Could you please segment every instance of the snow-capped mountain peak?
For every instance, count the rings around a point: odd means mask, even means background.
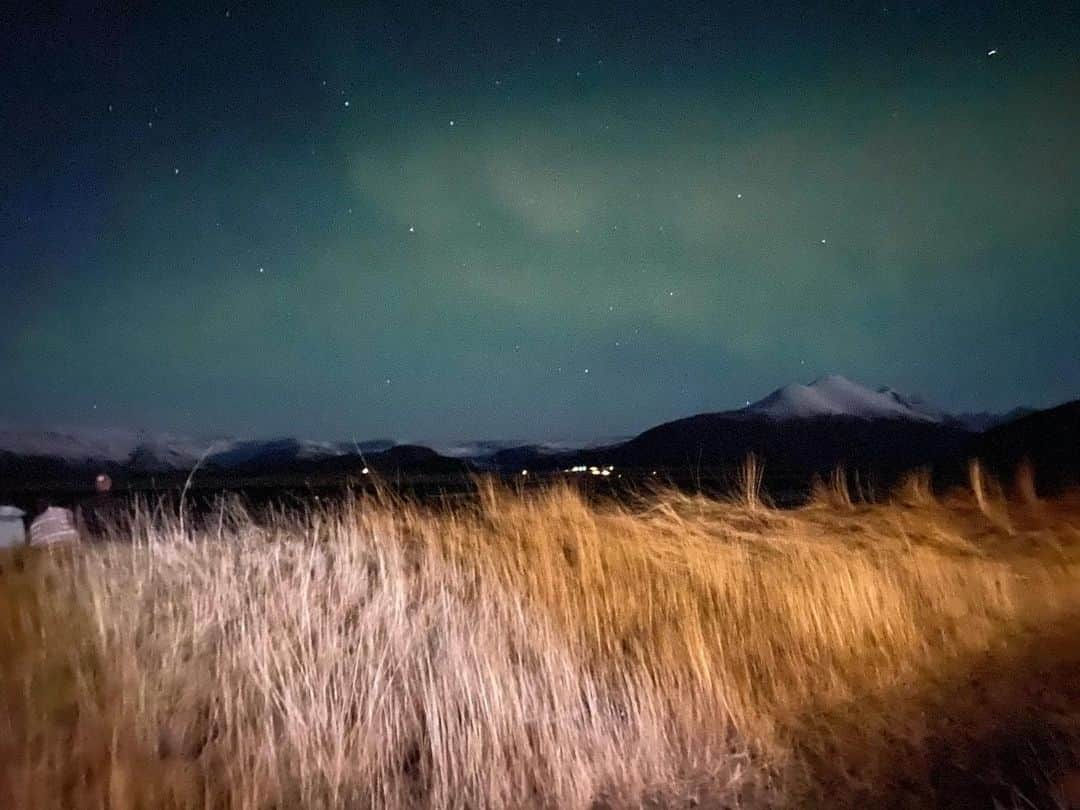
[[[891,389],[872,390],[839,375],[828,375],[817,379],[807,385],[792,383],[777,390],[766,397],[736,412],[740,415],[766,417],[777,421],[832,416],[850,417],[866,419],[904,419],[923,422],[941,422],[945,415],[919,398],[902,395]]]

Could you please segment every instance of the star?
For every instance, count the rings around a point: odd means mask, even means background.
[[[180,171],[179,168],[174,168],[174,175],[179,175]]]
[[[987,53],[987,57],[992,57],[998,53],[998,51],[995,47],[994,49],[990,49]]]
[[[820,241],[821,244],[826,244],[826,239],[824,238],[823,237]]]
[[[455,124],[455,122],[452,118],[449,122],[449,124],[452,128]]]
[[[258,272],[261,274],[263,274],[265,272],[265,268],[261,266],[258,268]]]
[[[737,199],[741,199],[743,197],[742,193],[737,193]]]
[[[585,368],[584,371],[585,374],[589,374],[590,373],[590,369],[589,368]]]
[[[350,106],[350,102],[349,100],[345,100],[344,103],[344,105],[346,108]]]
[[[410,233],[414,233],[415,231],[415,227],[410,225],[408,229],[408,230]]]

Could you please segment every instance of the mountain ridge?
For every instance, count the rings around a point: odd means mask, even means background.
[[[196,467],[224,472],[242,472],[273,468],[345,467],[402,446],[427,446],[437,458],[473,464],[479,469],[552,468],[577,455],[616,455],[619,448],[638,445],[669,425],[688,425],[711,421],[735,434],[753,432],[763,439],[771,428],[791,434],[791,425],[810,425],[824,420],[839,424],[847,420],[872,422],[885,421],[937,426],[977,433],[1003,423],[1010,417],[1028,413],[1031,409],[1015,409],[1002,416],[985,413],[951,415],[916,395],[904,394],[886,386],[873,390],[838,374],[822,376],[807,384],[791,383],[742,408],[696,415],[651,427],[631,438],[601,442],[522,442],[490,440],[450,443],[411,443],[385,439],[366,441],[325,441],[284,437],[264,439],[200,439],[125,429],[33,431],[0,426],[0,453],[7,458],[6,468],[17,464],[19,458],[30,459],[34,468],[47,469],[98,467],[142,474],[161,474],[186,471]],[[401,452],[397,456],[417,463],[421,454]],[[747,425],[762,421],[760,430]]]

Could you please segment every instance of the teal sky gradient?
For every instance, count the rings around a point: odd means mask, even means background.
[[[913,391],[957,411],[1048,405],[1080,396],[1080,19],[1076,5],[802,4],[722,8],[717,4],[603,7],[582,3],[443,7],[374,4],[357,11],[213,7],[128,15],[86,11],[21,18],[8,43],[0,246],[7,310],[0,326],[0,356],[12,382],[0,415],[7,422],[121,425],[184,432],[449,439],[467,437],[582,438],[630,433],[679,415],[738,406],[784,383],[835,371],[867,384]]]

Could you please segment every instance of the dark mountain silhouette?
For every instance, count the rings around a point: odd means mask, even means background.
[[[1050,409],[1033,412],[980,434],[965,449],[968,457],[981,459],[992,472],[1003,480],[1010,481],[1021,464],[1027,462],[1033,467],[1039,492],[1054,493],[1068,486],[1080,484],[1080,400],[1075,400]]]
[[[261,452],[240,464],[234,461],[220,470],[234,476],[334,475],[360,475],[366,467],[370,473],[390,475],[404,474],[417,475],[442,475],[467,473],[470,469],[468,461],[445,457],[430,448],[414,445],[393,445],[387,448],[369,452],[364,451],[364,445],[357,445],[357,450],[331,455],[306,456],[296,453],[294,443],[282,441],[276,453]]]
[[[778,421],[766,418],[749,419],[722,413],[700,415],[654,427],[624,445],[592,454],[587,462],[622,467],[696,471],[701,474],[736,468],[751,453],[763,461],[767,487],[805,489],[816,476],[826,476],[839,467],[878,487],[889,487],[901,473],[918,467],[933,465],[956,455],[969,444],[972,433],[956,425],[903,419],[869,419],[840,416],[822,416],[805,419]]]

